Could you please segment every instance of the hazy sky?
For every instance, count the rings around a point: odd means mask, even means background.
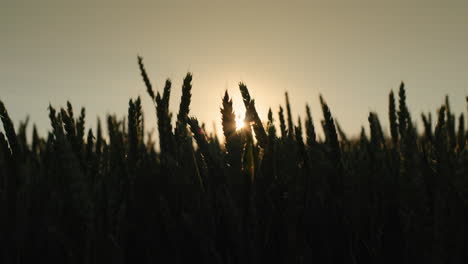
[[[47,105],[62,106],[70,99],[75,106],[85,106],[87,110],[87,122],[94,127],[97,114],[103,117],[107,113],[126,114],[129,98],[142,95],[148,130],[156,126],[154,108],[147,95],[137,65],[136,54],[142,55],[154,86],[161,91],[165,78],[172,78],[173,84],[171,103],[172,111],[177,113],[182,80],[188,70],[194,74],[191,113],[211,127],[212,120],[220,120],[219,109],[223,93],[226,88],[233,97],[237,108],[243,108],[237,84],[244,80],[255,100],[261,116],[264,120],[269,106],[274,110],[276,119],[279,104],[284,104],[284,92],[289,91],[294,117],[304,115],[306,102],[310,103],[317,126],[321,114],[317,96],[322,93],[342,127],[350,133],[357,134],[361,125],[367,125],[368,111],[377,111],[383,123],[387,127],[387,102],[390,89],[396,89],[402,79],[407,85],[407,98],[414,118],[418,120],[420,111],[435,111],[443,101],[444,94],[450,95],[453,109],[458,113],[466,110],[465,96],[468,92],[468,1],[195,1],[104,1],[0,0],[0,97],[5,103],[16,123],[29,114],[42,133],[49,129]]]

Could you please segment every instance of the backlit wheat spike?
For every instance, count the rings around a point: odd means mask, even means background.
[[[378,150],[382,150],[384,147],[385,141],[382,129],[380,123],[380,122],[376,113],[370,112],[369,115],[368,120],[370,125],[371,141],[371,145],[375,147],[377,151]]]
[[[298,124],[299,125],[295,126],[295,140],[299,150],[300,159],[307,168],[308,170],[308,161],[307,154],[306,154],[304,142],[302,134],[302,123],[300,117],[298,119]]]
[[[456,142],[455,115],[451,112],[451,108],[449,99],[448,95],[445,96],[446,116],[446,124],[448,139],[448,145],[451,151],[455,148],[456,144]]]
[[[88,163],[93,155],[94,143],[94,136],[91,128],[88,130],[86,142],[85,154],[88,161]],[[88,165],[89,167],[89,164]]]
[[[99,117],[97,120],[96,138],[96,142],[95,151],[98,158],[100,158],[102,151],[103,145],[102,128],[101,121]]]
[[[182,93],[180,105],[179,110],[179,112],[177,116],[176,131],[176,135],[180,138],[184,138],[186,135],[186,128],[187,120],[189,112],[189,107],[191,99],[191,93],[192,85],[191,83],[192,79],[192,75],[191,73],[187,73],[186,77],[184,79],[182,89]]]
[[[321,95],[319,97],[322,108],[324,119],[324,126],[326,138],[327,141],[331,146],[336,147],[338,146],[338,142],[336,130],[334,120],[332,116],[328,106]]]
[[[37,130],[37,126],[34,124],[33,123],[32,139],[32,143],[31,148],[34,154],[39,154],[40,149],[40,138]]]
[[[439,155],[444,155],[446,148],[447,133],[445,116],[446,110],[446,106],[444,105],[439,109],[438,118],[438,119],[435,130],[435,143],[437,151]]]
[[[11,149],[9,148],[7,140],[5,136],[1,131],[0,134],[0,163],[2,159],[2,158],[6,160],[4,161],[8,160],[11,154]],[[1,164],[4,165],[6,164]]]
[[[316,137],[315,128],[313,124],[313,121],[310,108],[308,104],[306,106],[306,117],[305,126],[307,138],[306,136],[307,145],[310,147],[316,143]]]
[[[274,124],[274,120],[273,115],[271,108],[269,108],[268,115],[267,132],[268,130],[269,143],[273,143],[276,138],[276,128]]]
[[[284,112],[282,106],[280,106],[279,109],[279,114],[278,112],[280,122],[280,126],[281,134],[282,139],[285,139],[287,137],[286,126],[284,116]]]
[[[16,133],[14,127],[13,123],[10,118],[6,108],[5,108],[4,104],[0,99],[0,117],[2,121],[5,133],[11,150],[14,157],[19,157],[20,153],[20,149]]]
[[[362,125],[360,135],[360,145],[365,145],[367,146],[369,142],[368,141],[367,135],[366,134],[365,129]]]
[[[287,92],[285,92],[286,107],[287,113],[288,132],[288,136],[291,138],[294,138],[294,124],[292,119],[292,115],[290,103],[289,97]]]
[[[138,146],[139,142],[138,135],[138,129],[140,121],[139,119],[140,117],[138,111],[138,105],[131,99],[129,100],[128,117],[128,155],[129,169],[130,177],[135,177],[136,164],[138,157]]]
[[[267,136],[266,132],[263,126],[263,124],[259,117],[255,107],[255,100],[252,99],[249,105],[249,111],[253,116],[252,115],[253,121],[253,127],[258,144],[263,148],[266,148],[268,143]]]
[[[80,145],[82,145],[84,136],[85,134],[85,127],[86,109],[83,107],[82,106],[80,113],[80,115],[76,123],[76,131],[77,139]]]
[[[56,112],[55,108],[53,108],[49,103],[49,108],[48,106],[49,112],[49,117],[51,124],[52,128],[55,130],[56,130],[57,122]]]
[[[228,151],[229,152],[230,151],[229,147],[232,141],[232,136],[235,134],[236,130],[236,126],[235,113],[233,109],[233,104],[232,99],[230,99],[227,91],[226,89],[222,102],[222,106],[220,109],[221,114],[222,118],[222,124],[223,132],[225,139],[225,144]]]
[[[68,100],[67,102],[67,112],[66,112],[70,118],[73,122],[74,125],[74,114],[72,105]]]
[[[423,122],[424,129],[424,133],[426,140],[432,142],[433,138],[432,131],[432,122],[431,118],[428,118],[424,113],[421,113],[421,117]],[[430,113],[429,112],[429,117],[430,117]]]
[[[187,120],[190,127],[190,129],[201,151],[208,163],[212,163],[212,158],[210,154],[208,141],[207,140],[206,134],[205,130],[201,127],[199,125],[199,121],[195,118],[192,117]],[[215,164],[209,164],[212,166]]]
[[[153,90],[152,85],[148,76],[145,69],[143,62],[143,58],[139,56],[138,57],[138,62],[142,77],[144,82],[147,89],[147,92],[154,102],[155,98],[155,95]]]
[[[255,107],[255,103],[253,99],[251,99],[247,86],[243,83],[241,83],[243,82],[239,83],[239,88],[241,92],[246,110],[246,115],[248,122],[253,122],[253,127],[258,143],[262,148],[266,148],[267,146],[267,136],[264,128],[260,118],[259,117]]]
[[[466,143],[465,136],[465,119],[463,113],[461,113],[459,117],[458,128],[458,132],[457,136],[458,140],[458,148],[459,152],[463,151],[465,147]]]
[[[410,114],[409,113],[406,102],[406,95],[405,86],[403,82],[402,81],[399,90],[399,101],[398,120],[398,124],[400,136],[403,139],[407,134],[409,125],[411,122]]]
[[[255,179],[255,165],[253,149],[254,148],[252,134],[250,130],[250,125],[248,125],[242,129],[243,135],[243,139],[245,143],[242,156],[242,170],[250,181],[252,183]]]
[[[165,106],[167,110],[168,112],[169,102],[170,98],[171,90],[172,83],[170,79],[166,79],[165,86],[164,86],[162,98],[161,97],[164,106]]]
[[[174,151],[173,147],[175,143],[174,140],[171,121],[172,117],[171,113],[169,113],[169,102],[171,87],[171,81],[167,78],[165,85],[162,98],[159,92],[157,93],[156,98],[156,109],[159,135],[160,139],[160,145],[161,151],[165,153]]]
[[[322,108],[324,118],[323,123],[326,139],[325,143],[329,145],[330,149],[330,155],[329,153],[330,160],[334,165],[336,172],[330,180],[330,185],[333,192],[334,193],[339,196],[343,194],[343,180],[341,172],[342,166],[341,156],[341,152],[337,134],[334,122],[332,115],[328,106],[321,95],[319,97]]]
[[[389,114],[390,130],[393,147],[394,148],[396,148],[398,144],[399,138],[398,130],[397,113],[395,103],[395,99],[393,90],[392,90],[389,95]]]
[[[298,117],[297,126],[295,126],[295,139],[297,143],[301,146],[305,145],[303,143],[302,128],[302,124],[301,119],[302,118]]]
[[[66,132],[70,142],[72,142],[74,139],[75,141],[76,133],[76,129],[74,120],[71,118],[69,114],[65,109],[61,108],[60,111],[62,119],[64,126]],[[73,112],[71,112],[72,114],[73,116]]]
[[[246,85],[242,82],[239,83],[239,88],[242,96],[245,107],[247,108],[248,104],[250,103],[251,99],[249,92]]]

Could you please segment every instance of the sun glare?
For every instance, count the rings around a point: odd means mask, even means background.
[[[245,125],[244,119],[239,113],[236,118],[236,130],[241,130]]]

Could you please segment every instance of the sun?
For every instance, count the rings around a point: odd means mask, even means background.
[[[244,117],[243,119],[242,115],[238,114],[235,120],[236,122],[236,130],[240,130],[245,127]]]
[[[246,109],[245,109],[243,104],[239,104],[239,105],[234,102],[233,108],[235,116],[235,120],[236,130],[239,131],[243,128],[245,128],[246,124],[245,121]]]

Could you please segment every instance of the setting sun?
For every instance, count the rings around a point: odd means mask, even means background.
[[[236,130],[240,130],[245,126],[245,122],[243,116],[239,114],[238,114],[236,118]]]

